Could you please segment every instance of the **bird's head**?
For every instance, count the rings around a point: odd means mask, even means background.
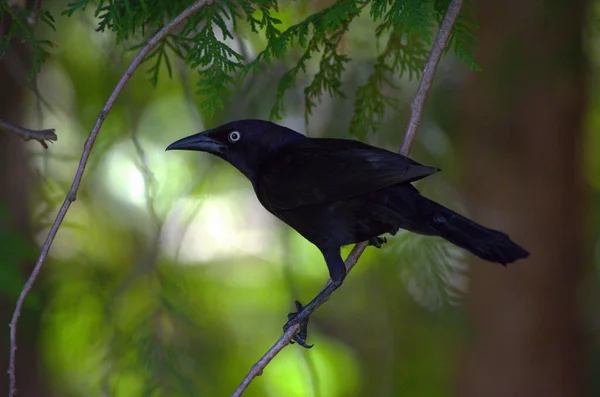
[[[225,160],[234,166],[246,176],[252,183],[256,182],[257,174],[262,161],[266,160],[275,152],[292,141],[305,138],[304,136],[290,129],[268,121],[251,119],[230,122],[219,127],[192,135],[179,140],[168,146],[165,150],[188,150],[208,152]]]

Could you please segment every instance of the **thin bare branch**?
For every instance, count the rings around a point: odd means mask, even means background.
[[[284,347],[288,345],[294,336],[299,330],[299,325],[297,324],[287,329],[272,347],[255,363],[231,397],[240,397],[255,377],[262,375],[263,370],[270,362]]]
[[[269,363],[283,348],[289,344],[293,338],[299,331],[300,325],[297,324],[287,329],[273,346],[252,366],[250,370],[244,378],[231,397],[240,397],[255,377],[262,375],[264,369]],[[345,266],[348,273],[355,266],[362,254],[368,246],[368,242],[362,242],[355,245],[345,261]],[[332,281],[328,280],[326,285]]]
[[[0,119],[0,128],[2,130],[20,135],[25,140],[34,140],[43,141],[47,140],[52,141],[57,141],[57,136],[54,129],[49,129],[35,130],[24,128],[6,121]]]
[[[29,25],[33,25],[37,24],[37,22],[39,14],[41,7],[42,0],[35,0],[33,5],[32,10],[28,18],[27,17],[27,22]]]
[[[452,0],[435,40],[426,63],[416,95],[411,105],[411,114],[400,153],[407,156],[411,148],[421,121],[423,109],[431,87],[438,65],[447,45],[452,28],[460,11],[463,0]],[[279,339],[251,368],[231,397],[238,397],[242,395],[254,378],[261,375],[268,364],[284,347],[288,345],[299,330],[299,325],[295,325],[286,330]],[[355,245],[345,261],[346,271],[350,272],[368,245],[366,241]]]
[[[463,0],[453,0],[449,6],[447,12],[438,32],[426,63],[416,95],[411,104],[411,112],[408,125],[400,152],[401,154],[406,155],[409,153],[421,122],[425,102],[428,97],[439,63],[448,43],[452,29],[459,14],[462,6]]]
[[[10,380],[9,397],[13,397],[17,394],[16,383],[15,360],[17,346],[16,336],[18,322],[26,296],[31,291],[47,257],[49,250],[70,206],[74,202],[92,149],[101,127],[119,95],[128,81],[132,76],[143,60],[157,45],[166,35],[191,15],[205,6],[214,4],[215,0],[199,0],[194,3],[166,25],[147,42],[132,61],[124,75],[120,79],[98,116],[96,121],[85,143],[83,152],[72,184],[41,249],[40,255],[34,268],[23,288],[17,301],[10,325],[10,349],[9,374]]]

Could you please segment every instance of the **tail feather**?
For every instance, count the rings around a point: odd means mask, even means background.
[[[529,252],[522,247],[510,240],[509,236],[502,232],[487,228],[439,204],[424,197],[422,197],[419,207],[431,217],[432,221],[431,227],[437,235],[462,248],[487,261],[499,263],[504,265],[529,256]]]
[[[386,203],[386,207],[393,210],[399,227],[418,233],[428,235],[437,235],[483,259],[492,262],[500,263],[504,265],[529,256],[529,252],[511,240],[505,233],[487,228],[439,204],[420,195],[417,189],[410,185],[400,185],[390,191],[389,199]]]

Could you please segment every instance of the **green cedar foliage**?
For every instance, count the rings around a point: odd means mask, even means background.
[[[171,74],[171,57],[178,56],[198,72],[197,93],[200,97],[201,111],[209,118],[224,106],[223,98],[251,72],[279,60],[297,59],[278,82],[277,92],[271,112],[271,119],[281,118],[284,112],[284,98],[287,91],[296,86],[300,76],[310,81],[304,89],[305,99],[305,115],[307,119],[324,94],[334,97],[344,97],[343,76],[346,66],[351,60],[351,51],[343,51],[341,42],[358,16],[369,18],[375,25],[373,44],[383,43],[380,54],[376,58],[370,75],[354,94],[354,111],[350,129],[353,134],[360,136],[376,129],[387,108],[394,106],[398,79],[404,77],[411,79],[419,77],[423,68],[437,28],[441,23],[451,0],[339,0],[327,7],[284,29],[282,21],[278,19],[279,3],[274,0],[221,0],[205,7],[188,19],[183,27],[172,33],[146,57],[150,81],[156,84],[163,66]],[[129,49],[137,49],[145,44],[145,40],[191,4],[191,0],[73,0],[64,11],[62,15],[71,16],[91,6],[97,19],[97,30],[114,32],[117,44],[127,42]],[[30,75],[34,77],[54,44],[36,37],[32,27],[25,22],[28,11],[13,8],[5,2],[0,4],[0,19],[10,15],[12,22],[6,35],[0,38],[0,57],[13,37],[30,42],[34,50],[34,63]],[[470,69],[479,69],[473,58],[477,41],[473,5],[466,2],[453,30],[448,49]],[[231,40],[245,34],[263,37],[267,44],[253,60],[248,60],[230,45]],[[41,10],[41,20],[53,27],[53,19],[48,11]]]
[[[14,39],[29,43],[32,47],[32,66],[28,74],[31,83],[35,86],[35,77],[40,70],[50,51],[56,45],[48,40],[39,39],[35,34],[33,25],[27,22],[30,11],[21,9],[5,1],[0,1],[0,25],[6,20],[9,21],[7,31],[0,31],[0,59],[8,49],[11,42]],[[38,15],[38,20],[55,30],[53,16],[47,11],[42,10]]]

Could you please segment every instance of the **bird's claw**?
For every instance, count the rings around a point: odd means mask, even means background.
[[[297,312],[291,313],[288,314],[288,321],[283,328],[285,333],[292,325],[299,324],[299,331],[295,334],[293,338],[290,342],[292,344],[297,343],[301,346],[308,349],[313,347],[315,345],[310,345],[306,343],[308,328],[308,324],[309,318],[298,320],[298,314],[303,310],[303,305],[298,301],[295,302]]]
[[[383,244],[387,243],[387,239],[384,237],[374,237],[369,240],[369,244],[379,249],[380,248],[381,248]]]

